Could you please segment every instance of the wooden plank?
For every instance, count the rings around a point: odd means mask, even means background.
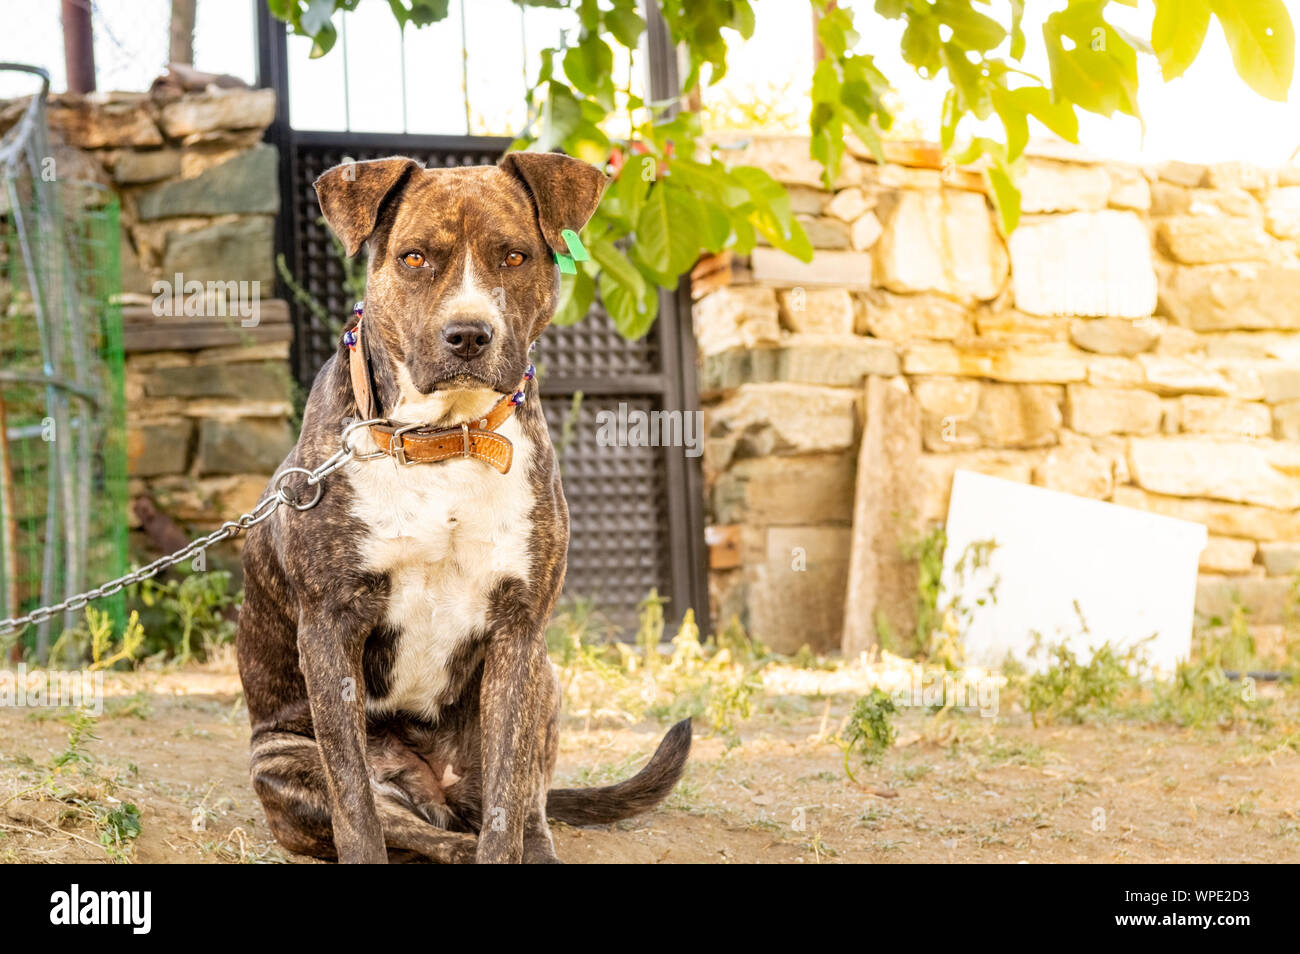
[[[122,335],[125,352],[200,350],[206,348],[292,341],[292,328],[286,324],[262,324],[253,328],[242,328],[237,323],[232,327],[209,325],[189,326],[173,325],[126,326]]]
[[[917,532],[917,472],[922,449],[922,422],[920,406],[910,393],[904,379],[869,376],[866,387],[866,423],[859,451],[848,584],[846,590],[842,651],[846,660],[879,647],[880,627],[886,622],[893,633],[906,637],[915,629],[917,588],[916,564],[904,557],[904,548]]]
[[[281,299],[267,299],[259,303],[258,325],[244,328],[239,314],[220,316],[156,316],[151,305],[127,305],[122,308],[124,351],[129,352],[172,350],[196,350],[206,348],[291,341],[293,334],[287,302]]]
[[[169,325],[192,324],[200,325],[213,323],[230,324],[240,328],[241,317],[238,313],[229,311],[226,316],[187,316],[183,315],[161,316],[154,314],[152,305],[133,304],[122,306],[122,315],[124,324],[148,324]],[[259,302],[258,315],[258,325],[289,324],[290,314],[287,302],[281,299],[267,299]]]

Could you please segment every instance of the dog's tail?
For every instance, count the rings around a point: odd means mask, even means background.
[[[634,776],[619,783],[603,787],[580,789],[552,789],[547,796],[547,814],[551,819],[575,825],[607,824],[636,815],[655,806],[667,796],[681,777],[691,746],[691,722],[689,718],[674,725],[665,736],[646,766]]]

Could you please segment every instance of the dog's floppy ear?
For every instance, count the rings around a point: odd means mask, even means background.
[[[543,237],[554,252],[567,255],[569,248],[561,233],[565,230],[579,231],[596,210],[608,179],[599,169],[585,162],[557,153],[511,152],[501,160],[500,167],[522,181],[534,200]]]
[[[349,257],[354,255],[375,230],[383,200],[420,165],[414,160],[402,156],[375,160],[345,163],[327,170],[314,183],[319,203],[327,223],[342,242]]]

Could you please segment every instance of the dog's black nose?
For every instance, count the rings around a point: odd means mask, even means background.
[[[442,338],[452,353],[466,360],[473,359],[482,353],[492,341],[493,331],[490,325],[484,321],[462,320],[449,322],[442,331]]]

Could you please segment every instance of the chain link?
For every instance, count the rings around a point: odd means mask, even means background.
[[[38,608],[22,616],[0,620],[0,635],[6,635],[26,625],[39,623],[62,613],[80,610],[92,601],[114,595],[129,586],[152,578],[218,543],[235,536],[266,520],[283,504],[301,512],[311,509],[318,504],[323,494],[322,480],[355,459],[371,459],[366,455],[361,455],[349,442],[349,436],[356,428],[384,422],[384,418],[353,422],[343,429],[340,449],[314,470],[296,467],[286,468],[277,474],[269,494],[261,499],[255,507],[235,520],[225,522],[214,531],[191,542],[180,550],[160,558],[137,570],[55,604]],[[305,475],[307,488],[316,487],[313,497],[291,496],[285,486],[287,479],[298,474]]]

